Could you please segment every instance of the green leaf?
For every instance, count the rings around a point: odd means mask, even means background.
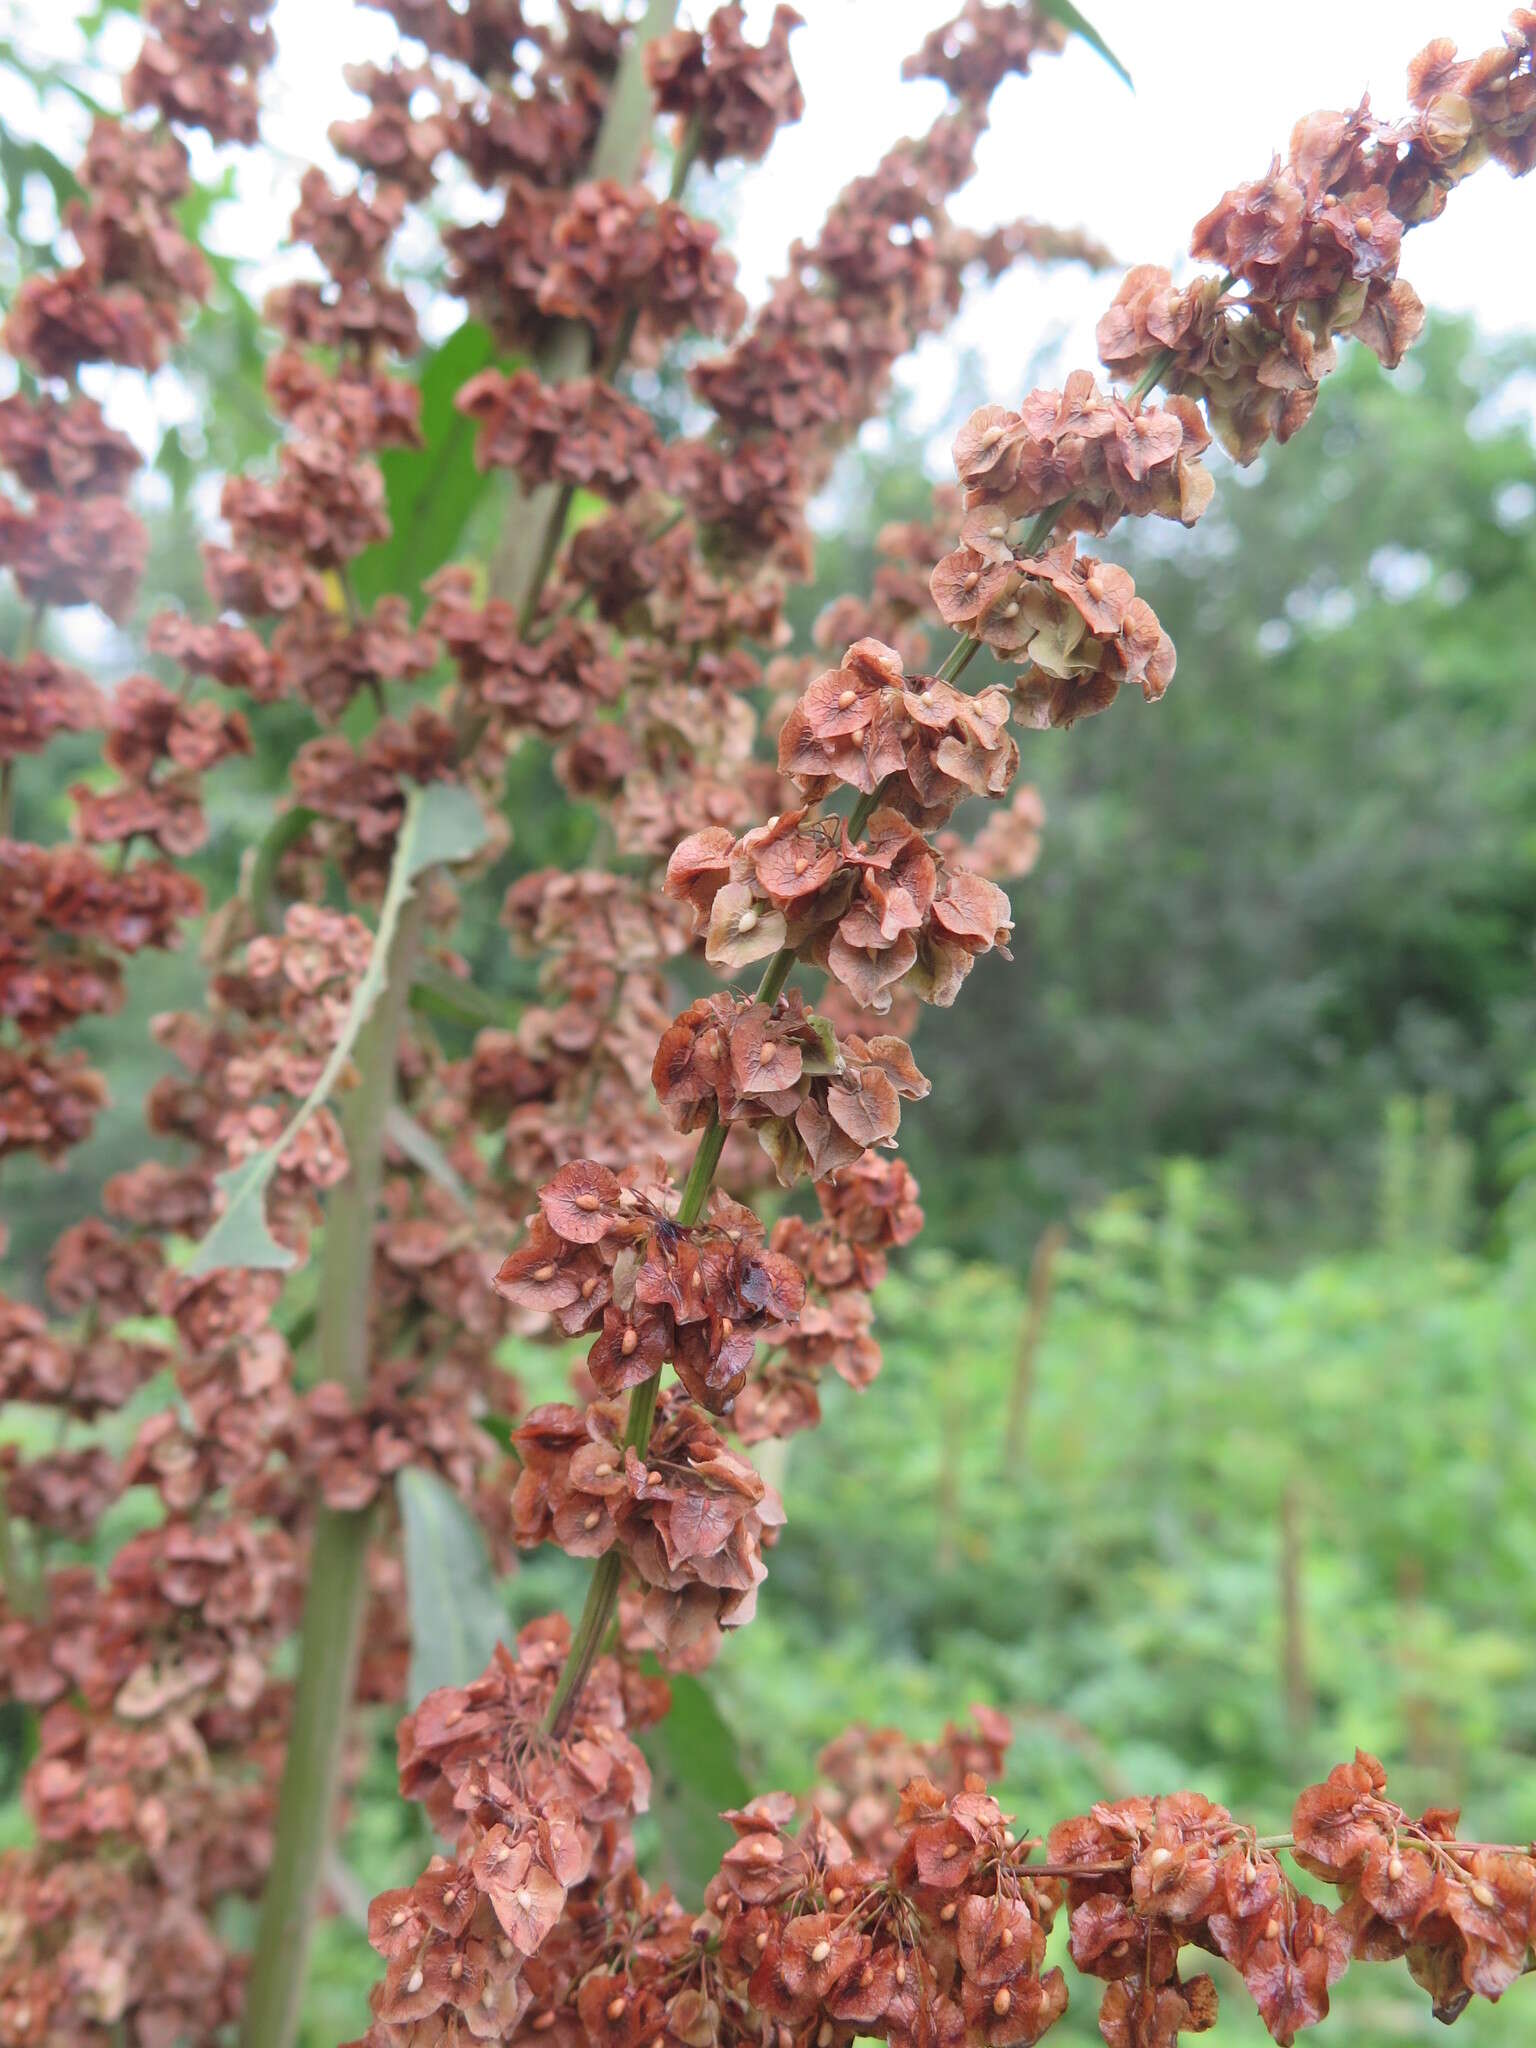
[[[265,931],[277,922],[273,900],[276,874],[284,853],[301,838],[318,817],[318,812],[301,805],[294,805],[279,814],[262,838],[248,853],[242,865],[241,890],[259,927]]]
[[[295,1254],[276,1240],[267,1228],[264,1195],[279,1162],[280,1148],[275,1145],[215,1177],[214,1185],[221,1198],[221,1215],[199,1244],[184,1271],[192,1278],[221,1267],[284,1271],[295,1264]],[[306,1103],[284,1132],[281,1149],[286,1149],[319,1102]]]
[[[723,1809],[742,1806],[752,1794],[738,1758],[735,1738],[710,1692],[696,1677],[669,1674],[673,1706],[664,1720],[647,1732],[642,1742],[655,1778],[652,1810],[658,1827],[661,1874],[682,1897],[700,1896],[730,1840],[730,1829],[718,1818]]]
[[[392,534],[353,562],[350,578],[360,602],[369,607],[388,592],[406,595],[417,614],[424,607],[423,584],[455,555],[467,521],[491,480],[474,462],[475,425],[453,405],[458,390],[472,376],[497,360],[493,336],[483,324],[467,320],[427,359],[420,378],[422,446],[387,450],[380,456]]]
[[[468,1208],[472,1205],[472,1194],[435,1138],[400,1105],[395,1103],[388,1111],[385,1122],[386,1135],[403,1154],[447,1191],[461,1207]]]
[[[196,1249],[185,1271],[194,1278],[222,1266],[259,1270],[286,1270],[294,1264],[294,1254],[274,1239],[265,1222],[264,1194],[281,1158],[332,1091],[386,983],[389,957],[400,915],[416,879],[428,868],[469,858],[486,839],[485,823],[471,794],[460,786],[440,783],[411,789],[368,966],[355,989],[341,1034],[312,1089],[271,1145],[215,1179],[223,1198],[222,1213]]]
[[[1101,35],[1070,0],[1036,0],[1042,12],[1082,38],[1104,59],[1129,88],[1134,89],[1133,81],[1127,68],[1109,47]]]
[[[485,842],[487,833],[480,807],[468,790],[457,784],[435,783],[414,791],[396,860],[404,860],[407,883],[432,866],[453,864],[471,858]]]
[[[806,1014],[806,1021],[814,1032],[818,1048],[816,1053],[803,1052],[803,1070],[811,1076],[841,1074],[844,1067],[834,1028],[828,1019],[813,1011]]]
[[[81,188],[74,174],[67,165],[40,141],[18,138],[0,125],[0,181],[4,188],[4,212],[7,225],[14,239],[18,234],[25,194],[25,180],[31,174],[41,175],[51,187],[59,214],[63,214],[68,203],[80,194]]]
[[[495,995],[428,962],[418,965],[411,993],[412,1008],[425,1015],[440,1017],[476,1029],[487,1027],[505,1030],[515,1029],[521,1017],[522,1005],[512,997]]]
[[[429,1692],[439,1686],[464,1684],[484,1670],[508,1622],[480,1526],[456,1494],[436,1474],[409,1466],[397,1475],[396,1492],[402,1520],[412,1650],[408,1684],[408,1704],[413,1707]]]

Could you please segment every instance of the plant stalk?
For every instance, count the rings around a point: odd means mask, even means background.
[[[365,1568],[371,1513],[320,1509],[315,1523],[300,1642],[299,1673],[279,1798],[272,1864],[265,1884],[241,2032],[242,2048],[292,2048],[299,2026],[310,1945],[339,1793],[342,1758],[353,1697],[367,1587]],[[322,1377],[340,1382],[355,1399],[368,1383],[372,1251],[388,1111],[394,1099],[398,1045],[408,1004],[412,972],[425,928],[427,876],[421,876],[399,919],[386,967],[386,984],[357,1044],[358,1085],[337,1109],[348,1144],[349,1172],[327,1203],[316,1342]]]
[[[316,1521],[300,1646],[300,1670],[281,1791],[273,1857],[266,1881],[240,2037],[243,2048],[290,2048],[298,2033],[319,1890],[329,1850],[344,1747],[350,1720],[367,1587],[365,1566],[372,1514],[321,1509]]]
[[[558,1740],[568,1731],[581,1691],[606,1635],[617,1603],[623,1556],[617,1544],[599,1559],[589,1584],[570,1650],[545,1717],[545,1731]],[[697,1146],[674,1220],[679,1227],[692,1228],[700,1221],[729,1130],[712,1112]],[[631,1392],[624,1442],[644,1458],[659,1396],[661,1377],[660,1370]],[[797,954],[786,947],[772,957],[754,999],[771,1004],[778,999]]]
[[[540,590],[557,551],[574,493],[566,486],[549,482],[526,494],[515,486],[511,490],[500,541],[491,566],[491,592],[519,608],[521,632],[531,623]],[[624,51],[587,169],[588,178],[628,183],[642,158],[653,116],[644,63],[645,48],[674,25],[679,0],[651,0]],[[590,373],[594,362],[590,331],[583,322],[562,321],[534,364],[541,381],[555,385]]]
[[[279,1803],[273,1861],[264,1893],[240,2039],[242,2048],[293,2048],[299,2026],[316,1906],[330,1844],[366,1601],[366,1560],[370,1515],[321,1510],[317,1518],[301,1637],[300,1668]],[[358,1396],[368,1385],[372,1253],[387,1117],[394,1100],[398,1046],[425,927],[428,875],[422,875],[401,915],[387,963],[386,984],[356,1050],[360,1082],[339,1112],[349,1148],[350,1172],[327,1205],[317,1340],[322,1373]],[[673,25],[678,0],[652,0],[625,48],[590,164],[591,176],[629,178],[645,146],[652,114],[643,61],[646,45]],[[493,570],[493,588],[530,613],[563,529],[568,500],[552,485],[526,501]],[[586,328],[563,323],[539,367],[546,379],[581,374],[591,362]],[[569,1687],[573,1701],[586,1670]],[[655,1390],[643,1426],[647,1437]]]
[[[606,1635],[617,1601],[622,1566],[617,1546],[597,1561],[567,1658],[545,1719],[546,1732],[558,1738],[568,1730],[583,1685]],[[696,1148],[675,1221],[684,1228],[698,1222],[724,1146],[726,1130],[712,1115]],[[630,1399],[625,1440],[644,1455],[660,1386],[660,1372],[634,1389]],[[784,946],[770,960],[754,999],[772,1005],[782,992],[798,956],[795,948]],[[1024,554],[1037,554],[1048,542],[1065,500],[1041,510],[1025,538]],[[942,680],[955,681],[980,649],[979,638],[962,636],[938,672]],[[848,818],[849,837],[859,838],[887,789],[884,782],[873,792],[860,798]],[[1130,393],[1133,401],[1145,396],[1173,364],[1175,352],[1165,349],[1149,365]],[[668,9],[653,3],[645,19]],[[681,188],[681,176],[674,176],[674,193]],[[683,153],[691,161],[691,152],[685,140]],[[1229,276],[1223,280],[1223,291],[1233,282]]]
[[[1067,1242],[1067,1232],[1058,1222],[1048,1226],[1037,1242],[1031,1261],[1027,1307],[1019,1339],[1004,1431],[1003,1475],[1016,1474],[1027,1450],[1029,1414],[1034,1389],[1036,1360],[1051,1301],[1056,1260]]]

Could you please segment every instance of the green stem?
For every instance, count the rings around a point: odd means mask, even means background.
[[[557,1741],[566,1735],[586,1680],[606,1638],[617,1603],[623,1554],[616,1543],[599,1561],[593,1573],[565,1666],[562,1670],[545,1719],[545,1730]],[[644,1459],[659,1394],[659,1372],[632,1391],[624,1439]]]
[[[18,1551],[10,1518],[4,1481],[0,1477],[0,1583],[7,1605],[13,1614],[31,1619],[38,1618],[42,1608],[42,1587],[28,1570]]]
[[[321,1510],[317,1518],[301,1637],[300,1668],[278,1811],[273,1861],[263,1897],[241,2034],[242,2048],[293,2048],[300,2022],[309,1949],[337,1802],[343,1749],[353,1697],[364,1607],[369,1514]],[[372,1252],[387,1116],[394,1099],[397,1053],[426,920],[425,875],[400,916],[386,964],[386,983],[356,1049],[360,1080],[341,1112],[352,1167],[328,1204],[316,1335],[321,1374],[359,1396],[368,1383]],[[644,71],[644,47],[672,25],[677,0],[652,0],[624,52],[590,165],[591,176],[628,178],[639,161],[649,130],[652,107]],[[530,614],[564,523],[561,491],[552,485],[528,499],[493,572],[493,585]],[[591,362],[586,328],[562,324],[539,367],[552,378],[581,374]],[[644,1422],[640,1448],[648,1436],[655,1391],[648,1405],[632,1402],[632,1417]],[[570,1699],[577,1696],[586,1668],[571,1673]]]
[[[566,1663],[562,1670],[544,1723],[547,1732],[558,1739],[567,1732],[582,1688],[604,1640],[617,1602],[621,1571],[621,1555],[616,1545],[599,1560],[591,1579]],[[727,1130],[712,1113],[696,1148],[675,1221],[684,1228],[698,1223],[724,1147]],[[624,1440],[644,1456],[659,1392],[660,1372],[632,1391]],[[784,946],[770,960],[754,999],[772,1005],[782,992],[798,956],[795,948]],[[1025,554],[1037,554],[1049,539],[1065,500],[1043,509],[1026,535]],[[959,640],[938,674],[946,681],[955,681],[978,651],[982,642],[967,635]],[[884,783],[858,800],[848,820],[849,837],[859,838],[887,789]],[[1175,353],[1168,349],[1155,358],[1131,392],[1133,401],[1145,395],[1173,363]],[[681,175],[674,173],[674,197],[696,149],[697,137],[691,133],[683,148]],[[645,20],[659,10],[653,5]],[[536,586],[526,602],[536,599]]]
[[[523,632],[534,616],[541,587],[558,550],[573,494],[566,488],[550,482],[526,494],[514,487],[510,493],[501,538],[491,565],[491,594],[517,606]],[[625,47],[587,170],[588,177],[628,183],[638,167],[651,130],[652,106],[644,63],[645,47],[672,27],[679,0],[652,0]],[[582,322],[562,321],[533,365],[542,382],[556,384],[590,373],[594,362],[590,329]]]
[[[352,1706],[367,1589],[366,1566],[371,1511],[343,1512],[322,1508],[316,1518],[301,1634],[299,1673],[279,1799],[272,1865],[265,1885],[241,2033],[242,2048],[292,2048],[300,2022],[309,1951],[339,1795],[342,1759]],[[398,1048],[409,999],[412,972],[425,930],[427,877],[423,876],[400,914],[387,960],[385,985],[357,1044],[359,1082],[337,1110],[347,1140],[350,1170],[327,1204],[316,1330],[320,1376],[342,1384],[355,1401],[368,1387],[373,1238],[382,1173],[386,1118],[394,1099]]]
[[[303,837],[319,814],[304,806],[295,806],[280,815],[253,850],[247,871],[242,878],[242,890],[258,930],[271,931],[279,921],[274,915],[277,874],[284,854]]]
[[[569,1730],[579,1698],[596,1658],[617,1602],[623,1557],[617,1543],[596,1562],[569,1652],[545,1718],[545,1731],[555,1740],[562,1740]],[[643,1446],[635,1446],[643,1456]]]
[[[589,1585],[568,1655],[545,1718],[545,1731],[558,1740],[567,1733],[582,1689],[603,1643],[617,1603],[623,1557],[617,1545],[599,1560]],[[700,1221],[729,1130],[713,1111],[697,1145],[674,1221],[681,1228],[692,1228]],[[624,1442],[644,1458],[659,1396],[661,1375],[659,1371],[631,1392]],[[781,992],[798,954],[785,947],[772,957],[756,992],[755,1000],[772,1005]],[[868,801],[871,811],[880,796],[878,791]]]
[[[321,1876],[330,1843],[343,1750],[349,1724],[367,1591],[366,1564],[370,1515],[322,1509],[316,1521],[300,1646],[300,1674],[289,1735],[273,1857],[265,1886],[241,2033],[242,2048],[289,2048],[297,2037]]]

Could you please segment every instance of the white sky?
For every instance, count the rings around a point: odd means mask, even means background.
[[[1124,260],[1180,263],[1191,226],[1229,184],[1259,174],[1303,112],[1352,104],[1365,89],[1383,115],[1401,111],[1405,63],[1433,35],[1449,34],[1469,53],[1496,39],[1507,9],[1488,0],[1333,0],[1333,5],[1281,10],[1249,0],[1086,0],[1085,10],[1134,76],[1134,93],[1080,40],[998,94],[977,177],[956,210],[976,226],[1027,213],[1063,225],[1086,225]],[[797,0],[806,23],[792,44],[808,102],[804,121],[781,133],[767,162],[742,182],[736,247],[749,297],[774,274],[792,237],[814,233],[828,196],[900,134],[921,131],[944,98],[938,86],[901,83],[901,58],[955,9],[958,0]],[[390,53],[395,33],[384,15],[346,0],[280,0],[275,17],[281,55],[263,90],[268,136],[280,152],[277,175],[242,170],[243,205],[222,216],[220,242],[263,263],[282,238],[302,162],[325,152],[324,127],[350,100],[339,77],[343,64]],[[1430,306],[1471,312],[1496,331],[1536,324],[1536,175],[1522,185],[1490,165],[1452,196],[1446,218],[1411,235],[1403,269]],[[911,377],[927,410],[943,407],[961,346],[983,357],[991,396],[1010,398],[1026,387],[1037,350],[1055,343],[1054,364],[1093,361],[1092,325],[1116,281],[1062,271],[1045,282],[1025,268],[976,301],[945,340],[927,344]],[[9,0],[15,36],[38,51],[68,52],[80,9],[40,0]],[[748,0],[749,23],[762,27],[773,0]],[[709,5],[683,0],[683,20],[707,14]],[[131,55],[138,29],[121,22],[122,47]],[[13,119],[14,94],[0,90],[0,109]]]

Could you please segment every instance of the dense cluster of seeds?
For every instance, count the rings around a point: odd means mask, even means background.
[[[146,557],[133,446],[78,384],[83,365],[153,371],[210,280],[175,211],[190,187],[183,129],[249,145],[271,38],[259,0],[152,0],[122,119],[96,123],[67,225],[79,261],[23,282],[3,330],[26,379],[0,406],[0,545],[27,627],[0,665],[0,1150],[57,1159],[87,1138],[106,1089],[68,1034],[121,1001],[126,959],[177,943],[205,906],[182,862],[207,838],[204,780],[252,745],[247,712],[281,701],[317,724],[292,761],[292,805],[203,933],[207,1006],[155,1023],[170,1069],[148,1093],[147,1126],[170,1150],[117,1177],[52,1250],[40,1300],[0,1298],[0,1394],[56,1412],[55,1448],[0,1458],[4,1562],[3,1693],[39,1716],[25,1793],[37,1840],[0,1858],[0,2048],[160,2048],[244,2031],[248,2048],[289,2048],[327,1816],[344,1780],[348,1704],[402,1701],[408,1649],[394,1475],[425,1470],[476,1516],[498,1559],[548,1541],[595,1566],[582,1618],[535,1622],[470,1685],[433,1691],[399,1725],[400,1780],[446,1844],[415,1883],[374,1900],[368,1933],[384,1964],[367,2048],[552,2040],[561,2048],[846,2048],[859,2035],[921,2048],[1032,2043],[1066,2007],[1045,1937],[1065,1910],[1074,1964],[1106,1981],[1100,2027],[1111,2048],[1165,2048],[1215,2017],[1210,1980],[1179,1975],[1186,1943],[1233,1963],[1279,2042],[1319,2018],[1347,1961],[1404,1955],[1445,2018],[1528,1966],[1536,1868],[1522,1851],[1457,1843],[1450,1814],[1407,1818],[1363,1755],[1298,1802],[1290,1847],[1343,1897],[1336,1912],[1299,1893],[1270,1844],[1195,1794],[1101,1806],[1040,1842],[1018,1835],[993,1796],[1008,1730],[987,1711],[931,1749],[857,1729],[827,1752],[813,1810],[772,1794],[727,1817],[736,1837],[696,1914],[638,1875],[632,1832],[649,1784],[635,1736],[667,1712],[668,1686],[641,1659],[697,1671],[752,1612],[783,1510],[745,1449],[816,1424],[825,1371],[864,1389],[880,1370],[870,1295],[923,1214],[894,1144],[903,1104],[928,1092],[905,1038],[920,1001],[945,1004],[1012,929],[1005,883],[1030,871],[1043,820],[1013,733],[1167,689],[1174,649],[1125,571],[1076,549],[1128,517],[1199,518],[1213,436],[1242,460],[1299,428],[1343,335],[1396,363],[1422,316],[1397,267],[1400,242],[1481,161],[1536,162],[1536,13],[1477,60],[1435,44],[1412,67],[1409,116],[1313,115],[1263,181],[1228,194],[1195,231],[1196,280],[1132,270],[1098,329],[1109,391],[1086,372],[967,423],[933,521],[887,529],[872,590],[830,606],[815,636],[830,664],[787,654],[786,589],[810,567],[806,504],[912,344],[945,323],[968,277],[1018,260],[1103,262],[1087,238],[1023,220],[979,236],[950,219],[998,85],[1065,41],[1032,6],[972,1],[908,66],[947,88],[946,110],[846,189],[750,316],[715,228],[683,204],[691,167],[759,159],[801,106],[783,7],[757,45],[732,4],[691,30],[564,5],[552,25],[509,0],[387,0],[404,54],[348,74],[368,110],[331,131],[352,183],[305,173],[292,226],[313,272],[272,295],[268,396],[285,434],[273,464],[225,482],[203,616],[159,613],[145,635],[162,668],[103,691],[47,648],[56,608],[130,617]],[[420,440],[416,315],[390,251],[447,180],[478,195],[472,221],[442,229],[447,286],[524,366],[477,373],[456,396],[509,497],[496,557],[363,604],[353,566],[390,534],[382,453]],[[538,966],[538,997],[452,1054],[410,1007],[411,984],[468,996],[450,857],[408,866],[422,793],[457,793],[484,816],[476,879],[505,851],[500,799],[509,757],[542,740],[569,795],[601,810],[617,860],[513,881],[502,922]],[[18,771],[57,735],[99,731],[105,774],[76,789],[71,843],[12,839]],[[296,1307],[274,1262],[185,1261],[180,1246],[226,1224],[252,1166],[274,1248],[313,1282],[317,1307]],[[570,1400],[527,1411],[495,1351],[510,1330],[584,1341]],[[672,432],[625,384],[682,336],[697,432]],[[131,1488],[150,1505],[105,1571],[57,1561]],[[645,96],[676,126],[669,192],[658,193],[626,110]],[[683,1002],[670,967],[688,954],[762,981]],[[254,1960],[230,1951],[228,1901],[265,1898]],[[958,687],[980,646],[1019,669],[1014,686]],[[311,1646],[346,1650],[325,1728]],[[809,1193],[769,1228],[749,1204],[772,1181]],[[92,1429],[159,1386],[112,1443]],[[308,1602],[298,1682],[280,1659]],[[798,965],[826,977],[815,1003],[788,979]],[[962,637],[930,674],[936,621]]]

